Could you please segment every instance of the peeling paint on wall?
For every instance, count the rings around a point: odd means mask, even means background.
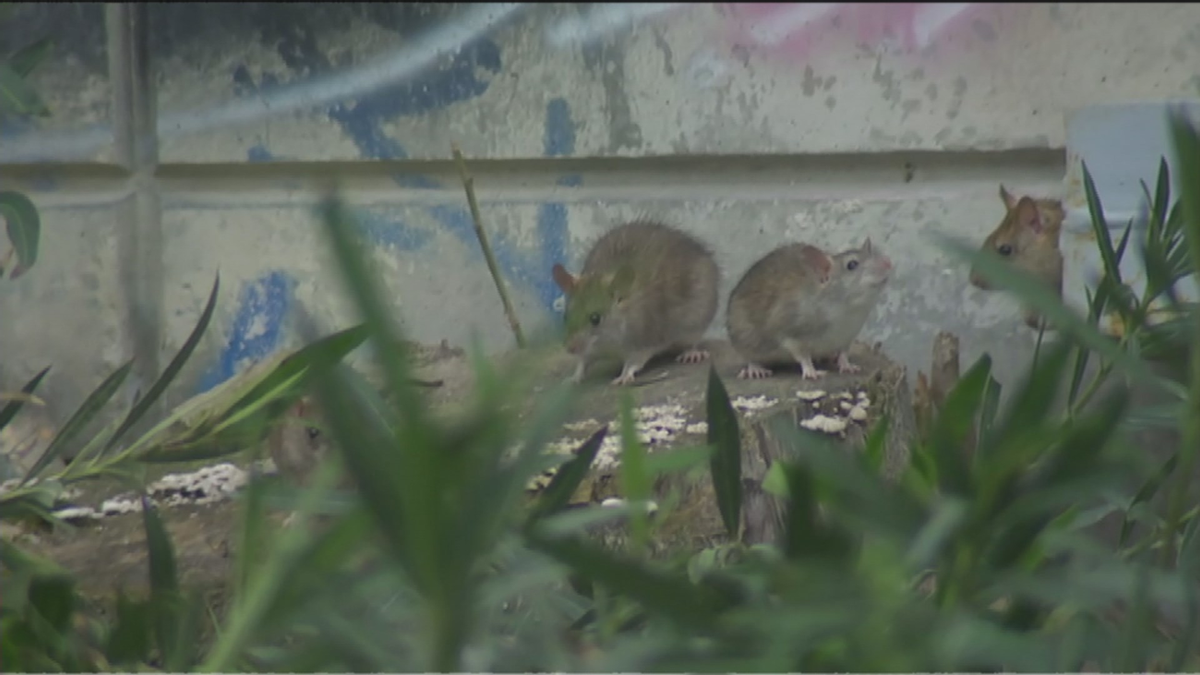
[[[244,368],[270,355],[280,346],[283,324],[291,305],[295,280],[288,272],[273,270],[265,273],[257,279],[243,285],[234,314],[229,336],[214,366],[199,380],[198,393],[207,391],[230,378]]]

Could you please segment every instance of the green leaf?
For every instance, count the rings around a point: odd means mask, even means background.
[[[145,663],[148,659],[151,646],[152,620],[148,602],[140,602],[131,600],[118,588],[116,603],[116,621],[108,637],[105,653],[108,660],[116,665],[128,665]]]
[[[25,400],[19,398],[11,401],[0,410],[0,430],[4,429],[16,415],[25,403]],[[21,393],[27,395],[32,394],[51,367],[47,366],[22,387]]]
[[[1102,205],[1086,162],[1082,162],[1082,170],[1085,193],[1094,233],[1097,239],[1104,269],[1106,275],[1119,285],[1122,280],[1119,265],[1119,261],[1113,248],[1107,221],[1104,215]]]
[[[963,495],[969,494],[972,488],[968,465],[964,457],[965,444],[971,431],[973,421],[978,418],[978,412],[990,377],[991,357],[985,352],[959,380],[949,392],[933,426],[930,439],[940,487],[945,491]]]
[[[558,539],[546,535],[541,524],[527,534],[530,546],[552,557],[592,581],[635,599],[649,611],[666,616],[680,625],[703,631],[711,627],[716,619],[720,599],[709,587],[692,585],[685,578],[651,569],[647,566],[618,558],[604,549],[572,538]]]
[[[29,606],[47,623],[50,628],[60,635],[69,631],[71,617],[75,608],[76,601],[74,580],[68,575],[50,575],[33,578],[29,587]]]
[[[629,502],[638,505],[647,504],[650,498],[651,488],[651,479],[645,467],[645,449],[638,437],[632,414],[632,396],[626,388],[621,393],[619,401],[619,415],[622,449],[622,457],[620,465],[620,474],[622,491]],[[630,540],[635,551],[644,551],[650,535],[646,511],[641,508],[635,508],[630,519]]]
[[[39,459],[26,474],[21,482],[22,486],[41,473],[58,455],[62,453],[87,424],[91,422],[119,388],[132,368],[133,360],[130,360],[104,380],[85,400],[58,433]]]
[[[786,481],[788,497],[783,548],[784,556],[791,561],[803,558],[823,558],[829,560],[841,560],[852,549],[850,539],[843,531],[824,525],[820,520],[816,489],[811,471],[805,466],[789,462],[775,462],[772,467],[780,467]]]
[[[7,235],[13,246],[18,260],[18,269],[11,274],[14,279],[23,270],[32,267],[38,256],[40,233],[40,215],[35,205],[26,195],[15,191],[0,191],[0,214],[6,222]]]
[[[718,508],[724,525],[729,536],[735,540],[741,537],[740,514],[742,498],[740,433],[737,417],[730,403],[727,392],[714,366],[709,373],[706,397],[707,427],[707,441],[715,449],[710,462],[712,480]]]
[[[1179,184],[1186,189],[1180,197],[1181,213],[1181,229],[1190,252],[1192,270],[1200,270],[1200,188],[1195,187],[1200,185],[1200,134],[1183,110],[1173,110],[1170,116],[1171,134],[1179,179]]]
[[[885,413],[877,422],[866,440],[864,447],[864,455],[868,464],[874,471],[882,472],[886,449],[886,444],[889,425],[889,417]]]
[[[141,501],[144,525],[147,540],[150,588],[153,597],[165,593],[175,593],[179,590],[173,549],[169,536],[160,519],[153,504],[146,496],[142,494]]]
[[[943,546],[966,520],[968,512],[968,503],[958,497],[946,496],[935,502],[932,517],[918,533],[909,547],[905,559],[912,569],[920,569],[931,563],[940,552]]]
[[[17,75],[23,78],[28,77],[32,70],[48,56],[53,47],[53,42],[48,38],[42,38],[15,52],[8,60],[9,65]]]
[[[1131,511],[1140,504],[1147,502],[1155,496],[1167,480],[1174,474],[1179,458],[1179,454],[1172,454],[1163,464],[1137,491],[1126,509],[1127,513],[1122,523],[1117,547],[1123,547],[1133,526],[1133,522],[1129,518],[1128,511]]]
[[[139,399],[100,452],[101,457],[109,452],[155,403],[177,375],[192,354],[208,326],[214,311],[220,284],[218,273],[215,279],[210,295],[200,318],[189,336],[169,364],[146,394]]]
[[[49,110],[35,89],[7,63],[0,61],[0,110],[20,115],[29,115],[44,116],[49,114]]]
[[[604,426],[587,439],[575,452],[573,458],[561,466],[549,484],[542,493],[530,512],[526,524],[530,525],[548,516],[560,512],[585,478],[608,431],[608,427]]]

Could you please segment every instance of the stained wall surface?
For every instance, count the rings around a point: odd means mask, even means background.
[[[835,251],[869,238],[893,257],[896,275],[863,334],[912,371],[928,367],[930,338],[943,327],[960,334],[967,363],[989,351],[1006,378],[1027,362],[1034,339],[1009,298],[968,287],[965,268],[935,244],[936,233],[977,244],[1002,218],[999,183],[1018,193],[1067,197],[1075,221],[1080,205],[1071,120],[1107,106],[1196,98],[1200,89],[1200,6],[1181,4],[646,4],[262,3],[21,4],[0,28],[0,53],[47,35],[55,41],[53,54],[31,77],[53,112],[45,119],[0,121],[0,187],[25,189],[42,211],[42,257],[30,272],[0,288],[0,389],[13,390],[47,364],[55,366],[43,389],[63,416],[112,369],[137,354],[129,396],[164,364],[187,337],[219,272],[218,312],[177,397],[203,390],[298,338],[292,319],[300,306],[325,331],[352,322],[312,209],[328,178],[337,177],[353,206],[396,310],[411,338],[465,345],[475,334],[491,352],[514,344],[481,253],[449,151],[456,143],[468,158],[498,262],[528,333],[558,322],[560,295],[548,272],[555,261],[577,270],[588,244],[606,228],[636,215],[664,218],[708,240],[724,269],[723,297],[753,260],[784,241],[804,240]],[[1095,258],[1085,227],[1064,232],[1069,300],[1081,298]],[[724,303],[710,333],[724,334]]]

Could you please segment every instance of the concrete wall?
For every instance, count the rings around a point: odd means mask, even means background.
[[[1003,216],[996,184],[1039,195],[1063,195],[1069,121],[1088,106],[1194,97],[1200,85],[1200,7],[1192,5],[1072,4],[548,5],[179,3],[150,5],[27,4],[0,28],[0,50],[49,34],[57,40],[54,55],[32,78],[54,112],[48,119],[0,123],[0,184],[27,189],[43,212],[42,258],[29,274],[0,288],[0,389],[13,389],[47,363],[55,367],[43,387],[62,416],[111,369],[137,353],[140,387],[179,347],[198,316],[217,271],[223,279],[217,315],[178,396],[205,389],[296,338],[288,317],[300,304],[328,330],[350,322],[312,213],[313,197],[327,175],[342,179],[411,337],[465,344],[474,331],[492,351],[513,343],[477,243],[449,153],[452,141],[469,157],[493,245],[527,332],[558,320],[550,266],[561,260],[576,269],[589,242],[607,227],[636,214],[667,217],[711,242],[725,270],[725,293],[753,260],[784,240],[802,239],[836,250],[871,236],[898,263],[895,278],[863,334],[913,370],[927,367],[930,338],[943,327],[960,333],[968,361],[989,350],[1007,375],[1025,363],[1034,339],[1009,299],[968,288],[965,272],[925,236],[938,231],[978,242]],[[1069,279],[1081,279],[1093,245],[1084,235],[1064,235]],[[723,333],[723,306],[712,333]]]

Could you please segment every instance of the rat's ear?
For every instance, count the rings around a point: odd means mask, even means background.
[[[552,269],[552,275],[555,282],[564,293],[571,294],[574,290],[578,280],[573,276],[560,264],[555,264]]]
[[[1040,234],[1042,230],[1042,222],[1035,201],[1028,197],[1023,197],[1016,203],[1016,220],[1019,226]]]
[[[806,246],[804,249],[804,254],[806,261],[810,264],[820,280],[821,284],[827,282],[830,278],[833,266],[833,261],[825,252],[813,246]]]
[[[999,190],[999,195],[1007,210],[1011,210],[1019,203],[1005,188],[1001,183]]]
[[[869,235],[864,241],[861,248],[864,252],[869,253],[871,252],[872,248],[871,240],[870,240]]]

